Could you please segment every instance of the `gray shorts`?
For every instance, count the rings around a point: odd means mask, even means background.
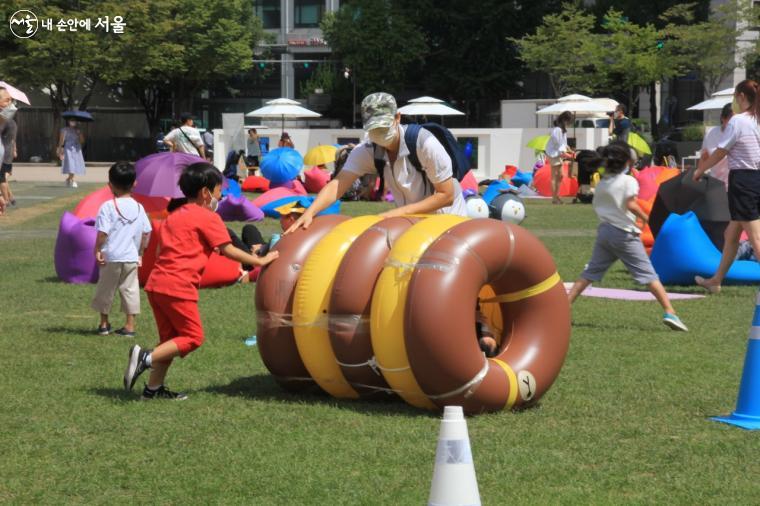
[[[598,228],[596,240],[591,259],[580,276],[592,282],[601,281],[605,273],[614,262],[619,259],[626,267],[636,282],[643,285],[659,280],[650,260],[638,235],[623,230],[607,223],[601,223]]]

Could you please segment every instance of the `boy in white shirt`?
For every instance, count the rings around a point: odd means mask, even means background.
[[[151,230],[150,222],[142,206],[132,198],[130,194],[136,179],[135,166],[127,162],[117,162],[109,168],[109,185],[115,197],[101,205],[96,221],[97,235],[95,250],[95,255],[100,267],[100,273],[92,308],[100,314],[100,323],[97,331],[99,335],[108,335],[111,331],[109,315],[116,290],[120,293],[122,310],[126,316],[125,325],[114,333],[126,337],[135,337],[135,315],[140,314],[140,297],[138,277],[138,269],[143,251],[147,244]]]
[[[637,204],[638,184],[635,178],[626,174],[632,160],[630,148],[624,141],[614,141],[604,148],[597,163],[604,164],[605,176],[596,187],[593,203],[594,209],[600,221],[591,259],[580,276],[571,289],[568,295],[571,304],[592,282],[601,280],[608,269],[618,259],[622,261],[637,283],[646,285],[664,309],[663,323],[673,330],[688,331],[687,327],[675,313],[668,296],[654,269],[639,237],[641,232],[636,223],[637,216],[646,224],[648,217]]]

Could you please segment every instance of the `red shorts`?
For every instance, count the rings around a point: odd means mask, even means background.
[[[156,322],[161,343],[173,341],[176,345],[182,357],[199,347],[204,342],[204,335],[198,307],[197,301],[181,299],[159,293],[147,291],[147,296],[153,311]]]

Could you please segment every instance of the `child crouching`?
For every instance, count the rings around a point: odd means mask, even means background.
[[[125,389],[131,390],[138,377],[147,369],[151,369],[150,377],[143,390],[142,399],[164,398],[181,400],[187,398],[186,394],[169,391],[164,385],[164,379],[174,358],[178,356],[183,357],[200,346],[205,339],[198,308],[198,289],[202,273],[212,252],[216,249],[223,255],[240,263],[254,265],[266,265],[278,257],[278,252],[270,252],[264,257],[254,256],[233,246],[228,232],[219,215],[214,212],[221,194],[222,174],[213,166],[205,161],[189,165],[180,176],[179,185],[186,198],[170,204],[170,213],[159,233],[159,253],[145,288],[157,323],[160,344],[153,350],[143,350],[137,344],[131,348],[127,367],[123,379]]]

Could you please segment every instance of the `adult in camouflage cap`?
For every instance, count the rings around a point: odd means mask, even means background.
[[[381,214],[384,218],[413,214],[451,214],[467,216],[466,207],[459,182],[453,176],[451,159],[443,146],[432,133],[421,128],[415,146],[407,146],[404,136],[407,127],[400,124],[400,117],[395,98],[388,93],[378,92],[369,95],[363,99],[361,106],[363,125],[366,135],[366,139],[352,151],[340,173],[320,191],[314,202],[285,233],[289,233],[301,227],[308,228],[314,216],[332,204],[351,188],[356,179],[365,175],[379,174],[381,169],[385,187],[393,194],[396,208]],[[410,149],[415,149],[422,169],[417,169],[409,159]]]

